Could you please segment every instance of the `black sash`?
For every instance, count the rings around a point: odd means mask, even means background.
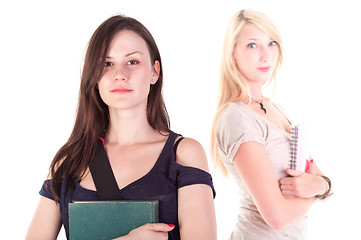
[[[92,160],[89,166],[92,177],[99,196],[100,200],[106,201],[113,200],[120,200],[122,199],[114,174],[112,170],[102,141],[100,139],[98,145]]]

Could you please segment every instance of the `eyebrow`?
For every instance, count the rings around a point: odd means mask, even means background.
[[[143,55],[144,54],[138,51],[134,51],[132,52],[131,52],[125,55],[125,57],[131,56],[131,55],[135,54],[139,54]],[[109,59],[113,58],[110,56],[105,57],[108,59]]]
[[[142,55],[144,54],[138,51],[134,51],[134,52],[129,53],[125,55],[127,57],[134,54],[138,54],[137,53]]]
[[[248,38],[247,41],[260,41],[260,39],[258,38]],[[272,41],[276,41],[272,38],[267,39],[269,40]]]

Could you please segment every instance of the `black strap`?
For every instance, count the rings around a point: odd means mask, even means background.
[[[184,139],[184,137],[180,137],[175,143],[173,148],[174,150],[174,154],[176,155],[177,148],[180,142],[180,141]]]
[[[114,174],[112,170],[102,141],[99,140],[99,143],[96,150],[92,160],[89,166],[92,177],[99,196],[100,200],[120,200],[122,199]]]

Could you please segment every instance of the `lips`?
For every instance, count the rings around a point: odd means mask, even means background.
[[[118,88],[114,88],[114,89],[110,91],[113,93],[128,93],[132,91],[132,90],[129,89],[125,87],[116,87]]]
[[[271,67],[261,67],[257,69],[261,70],[260,71],[264,72],[268,72],[270,68]]]

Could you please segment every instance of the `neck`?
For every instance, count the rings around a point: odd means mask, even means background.
[[[106,139],[107,143],[110,143],[122,145],[131,145],[131,144],[144,141],[144,136],[149,136],[148,132],[149,133],[156,131],[149,125],[147,118],[145,109],[136,111],[132,110],[119,110],[109,109],[109,113],[110,119],[109,126]]]
[[[254,83],[256,84],[253,84],[249,85],[249,87],[250,97],[255,100],[259,102],[261,102],[263,98],[262,89],[262,85],[260,84]]]
[[[253,103],[257,104],[264,113],[265,115],[267,112],[267,110],[263,101],[262,87],[262,83],[258,82],[255,82],[249,85],[250,97],[249,105],[255,106],[251,104]]]

